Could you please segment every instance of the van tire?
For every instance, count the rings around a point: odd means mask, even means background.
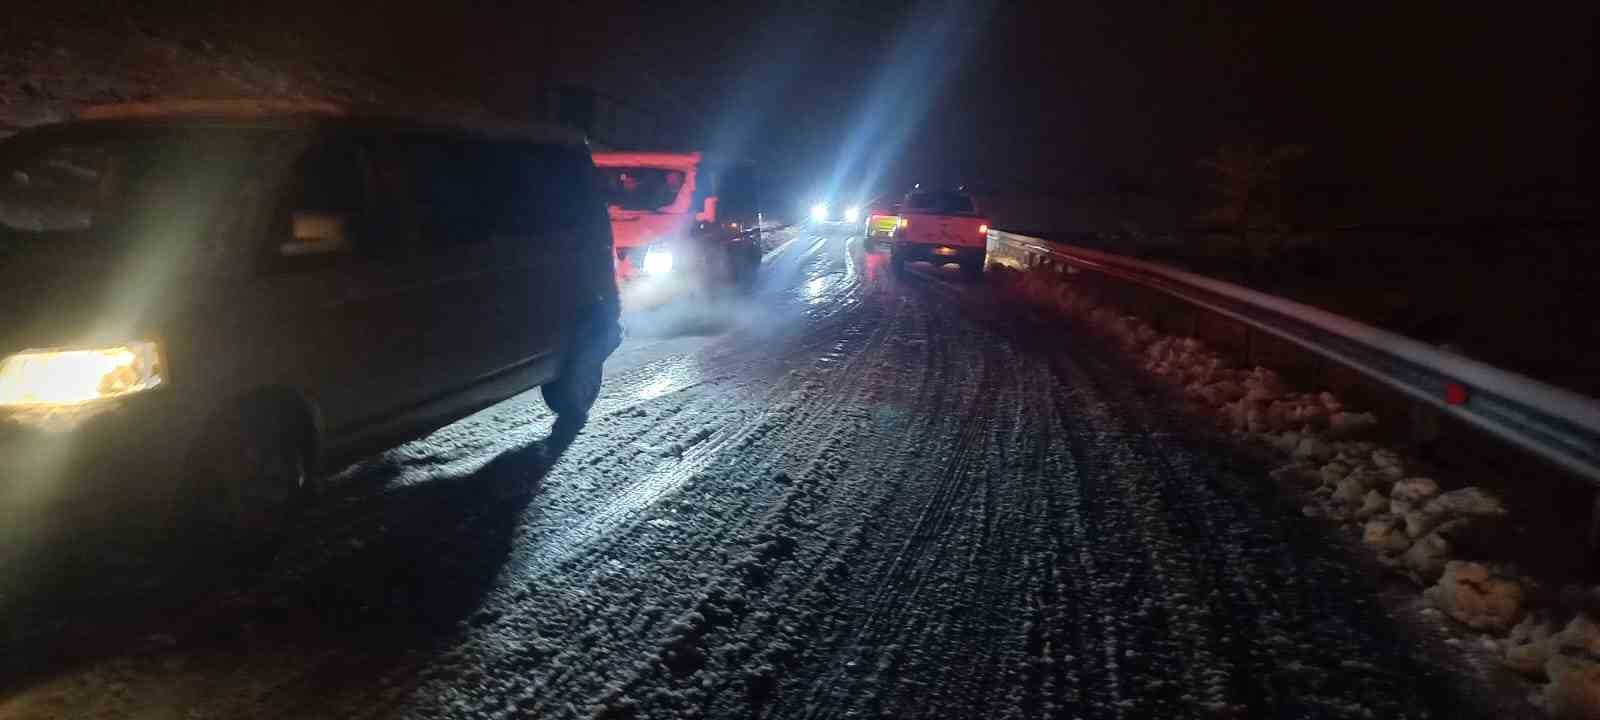
[[[311,462],[303,428],[298,427],[293,415],[264,402],[243,404],[212,423],[191,452],[189,467],[191,486],[181,524],[186,544],[205,559],[226,561],[236,569],[250,570],[267,563],[276,553],[291,526],[307,506],[312,494]]]
[[[614,320],[607,324],[602,315],[596,315],[592,320],[579,324],[560,377],[540,387],[548,407],[562,419],[583,422],[597,399],[603,379],[603,363],[620,342],[620,332],[613,330]]]

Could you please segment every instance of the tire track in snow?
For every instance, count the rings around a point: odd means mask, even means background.
[[[548,699],[561,695],[571,695],[577,687],[564,683],[553,684],[546,683],[531,693],[525,693],[518,707],[524,710],[537,710],[550,707]],[[790,419],[786,420],[778,429],[797,423],[804,424],[807,410],[819,407],[818,417],[828,417],[833,415],[832,408],[836,403],[823,402],[820,406],[815,400],[803,400],[792,404],[799,408]],[[640,525],[635,525],[633,530],[622,532],[613,530],[610,534],[600,534],[596,536],[605,538],[594,550],[594,554],[603,554],[627,545],[628,538],[638,535]],[[807,397],[806,392],[824,398],[837,397],[837,393],[829,394],[830,388],[807,381],[794,391],[800,397]],[[719,446],[707,443],[701,445],[705,450],[705,458],[713,458],[719,450],[727,450],[729,443],[737,443],[737,433],[728,435],[728,441]],[[776,403],[780,408],[789,403],[784,398],[784,391],[775,391],[770,400],[752,403],[757,406]],[[842,352],[848,349],[835,342],[831,353],[824,353],[821,360],[837,359]],[[582,567],[569,564],[560,568],[562,573],[569,574],[581,571]],[[838,337],[834,332],[820,333],[821,338]],[[727,532],[737,532],[735,523],[728,526]],[[762,362],[746,362],[746,366],[760,366]],[[707,541],[715,541],[719,535],[701,538]],[[842,334],[847,338],[852,334],[847,327]],[[716,547],[713,542],[702,547],[712,549]],[[848,377],[851,368],[847,365],[843,369]],[[552,662],[561,662],[559,657]],[[838,326],[839,322],[833,322],[833,326]]]

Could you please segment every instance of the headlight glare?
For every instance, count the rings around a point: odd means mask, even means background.
[[[166,380],[157,346],[150,342],[134,342],[120,345],[102,347],[30,350],[7,357],[0,364],[0,407],[69,406],[136,393],[160,386]]]
[[[813,221],[824,221],[827,219],[828,207],[827,203],[817,203],[810,208],[810,216]]]
[[[860,207],[852,206],[846,209],[844,215],[844,219],[849,222],[854,222],[860,219]]]
[[[670,251],[658,248],[651,248],[646,252],[641,269],[646,274],[654,275],[670,273],[672,269],[674,260]]]

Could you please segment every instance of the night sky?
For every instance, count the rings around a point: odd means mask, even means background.
[[[1224,143],[1299,144],[1309,150],[1302,163],[1306,185],[1356,191],[1377,220],[1401,207],[1445,217],[1469,215],[1530,186],[1569,191],[1581,184],[1579,158],[1585,150],[1595,11],[1584,3],[1512,4],[1463,3],[1083,2],[1078,3],[794,0],[767,3],[603,2],[413,4],[285,0],[261,26],[359,51],[369,65],[404,81],[462,88],[511,113],[528,107],[541,78],[582,84],[655,110],[684,125],[686,143],[766,159],[795,190],[898,187],[912,181],[1053,194],[1131,186],[1179,197],[1204,186],[1195,163]],[[218,13],[251,13],[250,4],[224,1],[207,4]]]

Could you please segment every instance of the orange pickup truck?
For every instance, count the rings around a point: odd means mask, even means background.
[[[964,275],[971,279],[981,278],[986,258],[988,220],[980,215],[971,197],[962,192],[950,191],[918,191],[906,195],[900,210],[900,226],[891,241],[891,265],[897,272],[902,271],[906,262],[927,261],[938,267],[951,262],[959,264]]]

